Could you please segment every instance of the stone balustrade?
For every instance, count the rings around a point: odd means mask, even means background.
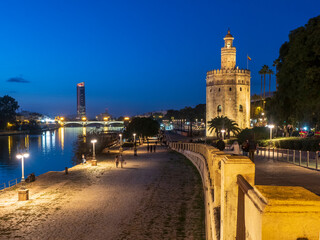
[[[320,229],[320,197],[301,187],[291,186],[259,186],[254,184],[255,174],[255,165],[249,158],[241,156],[232,156],[220,151],[213,147],[202,144],[174,142],[170,142],[169,145],[172,149],[184,154],[197,168],[201,176],[203,184],[205,200],[206,222],[206,237],[210,240],[226,240],[235,239],[239,240],[246,239],[254,240],[303,239],[319,239]]]

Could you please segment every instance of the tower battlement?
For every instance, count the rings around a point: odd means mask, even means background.
[[[230,73],[230,74],[239,73],[249,74],[251,73],[250,70],[246,69],[216,69],[214,70],[209,71],[208,70],[207,75],[219,74],[223,74]]]

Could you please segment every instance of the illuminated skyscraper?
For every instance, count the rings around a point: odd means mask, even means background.
[[[84,82],[82,82],[77,84],[77,117],[81,119],[81,117],[85,116],[86,115],[85,98],[85,89]]]

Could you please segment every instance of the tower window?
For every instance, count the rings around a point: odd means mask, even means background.
[[[229,91],[232,91],[232,88],[229,88]]]
[[[222,111],[222,106],[220,105],[218,105],[217,110],[218,113]]]
[[[220,93],[220,88],[218,90]]]
[[[242,88],[240,86],[240,91],[242,91]]]
[[[241,105],[239,105],[239,111],[242,112],[243,112],[243,106]]]

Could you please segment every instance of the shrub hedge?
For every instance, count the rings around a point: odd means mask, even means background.
[[[285,149],[289,149],[307,151],[320,151],[320,145],[319,147],[320,139],[320,138],[313,137],[309,138],[291,137],[287,138],[282,138],[272,139],[271,142],[271,146],[274,147]],[[265,147],[270,145],[270,140],[260,140],[262,141],[258,141],[259,145],[260,146]]]

